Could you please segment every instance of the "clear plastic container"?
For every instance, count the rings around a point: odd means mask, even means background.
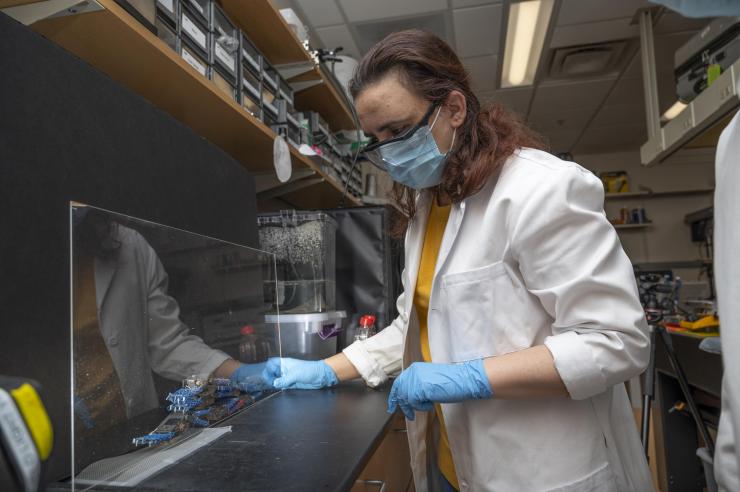
[[[246,325],[240,329],[239,358],[242,363],[258,363],[266,361],[273,352],[272,345],[268,339],[256,333],[254,326]]]
[[[372,315],[365,315],[360,318],[359,326],[354,338],[356,342],[357,341],[365,340],[375,334],[375,325],[376,317]]]
[[[336,245],[336,221],[324,212],[306,212],[285,211],[278,213],[258,216],[259,235],[262,248],[276,255],[277,267],[277,279],[265,278],[265,298],[281,313],[310,313],[331,311],[335,309]]]

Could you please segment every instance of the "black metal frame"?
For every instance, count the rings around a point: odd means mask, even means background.
[[[656,374],[655,362],[656,348],[658,341],[662,342],[671,366],[674,372],[693,419],[700,433],[710,455],[714,455],[714,442],[709,433],[707,426],[702,417],[694,398],[684,371],[674,352],[672,342],[669,334],[661,323],[663,316],[661,312],[656,310],[646,310],[647,318],[650,329],[650,342],[651,348],[649,364],[645,374],[645,380],[643,390],[641,438],[645,453],[648,457],[650,418],[652,403],[654,399]]]

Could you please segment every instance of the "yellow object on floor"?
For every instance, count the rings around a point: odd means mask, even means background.
[[[450,212],[450,206],[439,207],[434,200],[429,214],[414,297],[414,304],[419,319],[420,333],[420,340],[422,357],[425,362],[432,362],[429,346],[427,318],[432,284],[439,251]],[[438,465],[445,478],[459,491],[459,486],[450,449],[444,420],[440,405],[436,404],[435,409],[440,425],[440,439],[437,446],[438,452]]]

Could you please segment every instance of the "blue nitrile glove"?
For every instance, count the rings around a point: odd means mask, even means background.
[[[275,389],[318,389],[331,386],[338,384],[338,380],[333,370],[323,360],[315,361],[309,361],[290,358],[271,358],[267,362],[263,378],[274,380],[273,385]]]
[[[388,412],[393,414],[399,406],[409,420],[414,420],[415,416],[414,411],[432,411],[434,403],[453,403],[473,399],[486,399],[494,396],[485,372],[482,359],[462,363],[452,364],[425,363],[421,362],[413,363],[399,375],[394,382],[388,400]]]
[[[251,393],[268,390],[273,388],[273,381],[266,372],[266,363],[243,364],[233,372],[230,378],[232,385],[246,392]]]

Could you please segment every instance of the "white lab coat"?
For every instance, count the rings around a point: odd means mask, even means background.
[[[720,490],[727,492],[740,491],[740,457],[737,451],[737,445],[740,429],[740,195],[737,190],[740,185],[740,114],[736,114],[722,134],[717,149],[715,178],[716,182],[714,213],[714,271],[721,331],[724,372],[722,391],[722,411],[719,425],[714,462],[715,476]]]
[[[95,285],[100,329],[119,379],[129,418],[159,406],[152,371],[169,379],[178,380],[193,375],[208,376],[230,356],[210,348],[199,337],[188,334],[189,328],[180,321],[178,303],[167,294],[168,277],[156,253],[139,233],[118,224],[114,237],[120,242],[117,258],[111,260],[95,259]]]
[[[649,339],[631,265],[603,211],[603,186],[599,179],[581,167],[538,150],[522,149],[508,159],[497,182],[492,182],[477,194],[452,207],[439,254],[431,292],[428,324],[430,350],[433,362],[448,363],[500,355],[543,344],[548,347],[571,398],[554,399],[504,400],[492,399],[441,405],[459,483],[463,491],[651,491],[652,483],[623,382],[644,371],[649,357]],[[406,237],[405,293],[398,300],[399,315],[388,328],[366,341],[354,343],[343,351],[370,386],[377,385],[413,362],[420,360],[418,317],[412,304],[431,197],[425,194],[420,197],[417,217],[411,224]],[[407,422],[416,491],[429,490],[426,441],[429,413],[417,412],[415,421]]]

